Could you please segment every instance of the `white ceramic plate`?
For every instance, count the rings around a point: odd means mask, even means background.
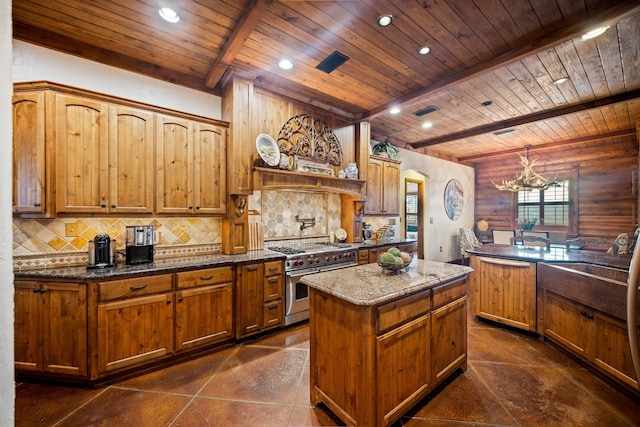
[[[339,240],[340,241],[345,240],[347,237],[347,231],[342,228],[340,228],[335,231],[335,238]]]
[[[259,134],[256,140],[256,148],[260,156],[265,163],[270,166],[278,166],[280,158],[280,154],[279,149],[274,139],[270,136],[266,134]]]

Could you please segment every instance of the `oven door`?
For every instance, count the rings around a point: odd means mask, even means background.
[[[285,293],[285,325],[289,325],[295,323],[309,319],[309,310],[308,287],[299,281],[302,276],[310,274],[317,273],[318,269],[307,269],[300,271],[290,272],[286,274]]]
[[[308,286],[300,282],[300,278],[303,276],[320,272],[349,267],[357,265],[355,261],[333,265],[325,266],[315,269],[308,269],[286,273],[285,294],[285,325],[289,325],[295,323],[309,319],[309,296]]]

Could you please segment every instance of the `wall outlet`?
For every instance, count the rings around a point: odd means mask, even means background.
[[[78,235],[78,227],[76,222],[72,223],[66,223],[65,226],[65,236],[68,237],[77,237]]]
[[[430,220],[430,224],[433,224],[434,222],[433,216],[432,218],[431,216],[429,222]]]
[[[439,250],[442,254],[443,250],[443,247],[441,246],[440,245]]]

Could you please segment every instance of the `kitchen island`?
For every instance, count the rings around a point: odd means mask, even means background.
[[[466,306],[467,276],[472,271],[470,267],[415,259],[410,266],[398,273],[385,272],[376,264],[363,265],[306,276],[301,281],[310,287],[310,397],[312,405],[324,404],[347,425],[383,426],[390,425],[449,376],[459,369],[466,370],[467,363],[466,340]]]

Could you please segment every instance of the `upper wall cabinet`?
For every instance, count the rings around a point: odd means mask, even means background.
[[[156,209],[158,213],[189,214],[193,213],[210,214],[224,214],[226,205],[226,169],[225,165],[226,129],[217,126],[164,115],[158,115],[157,120],[157,172]]]
[[[371,157],[369,161],[366,190],[367,195],[364,214],[367,215],[399,215],[399,190],[400,162],[376,157]]]
[[[50,211],[51,202],[46,191],[47,174],[46,162],[49,161],[46,150],[46,144],[45,91],[17,93],[13,98],[13,212],[21,214],[44,214]]]
[[[56,95],[56,121],[57,183],[56,204],[57,212],[92,213],[151,213],[153,209],[153,113],[68,95]]]

